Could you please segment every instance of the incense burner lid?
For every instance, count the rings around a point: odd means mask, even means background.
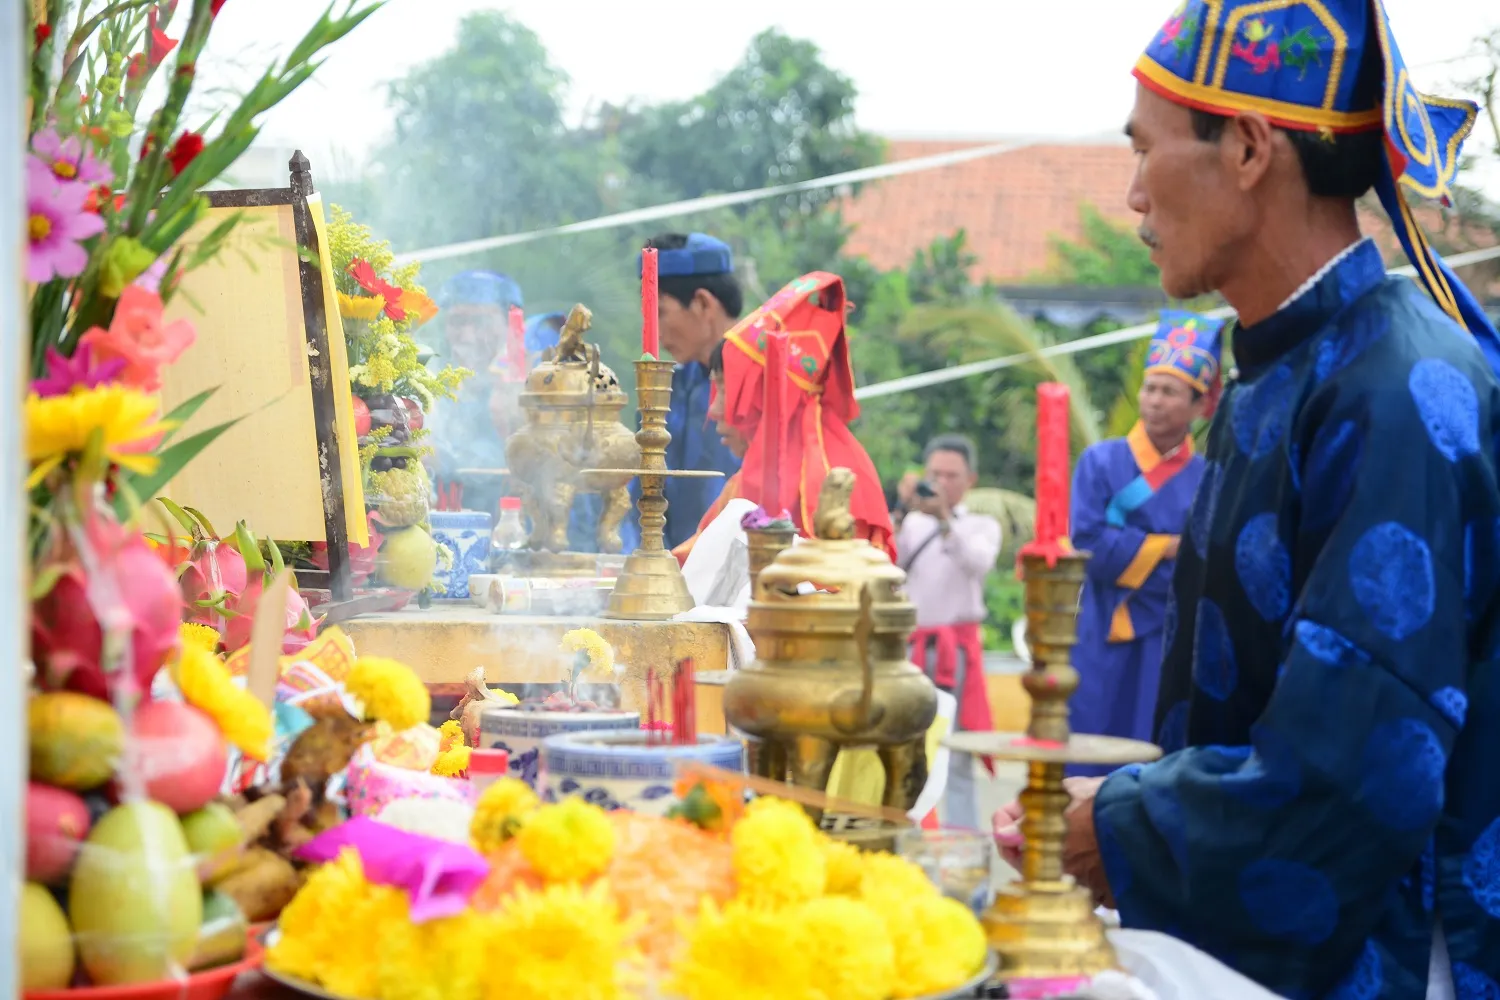
[[[885,552],[854,536],[854,520],[849,508],[855,476],[850,470],[840,468],[831,470],[825,478],[814,523],[815,537],[783,550],[758,576],[753,607],[757,621],[778,628],[811,613],[829,615],[845,620],[858,615],[864,601],[868,599],[878,628],[911,630],[915,623],[915,610],[904,593],[906,574],[890,561]]]
[[[562,409],[623,407],[628,399],[614,371],[601,363],[599,347],[584,340],[584,335],[591,327],[591,312],[579,303],[570,313],[561,333],[558,346],[545,352],[542,360],[526,377],[520,404],[528,411]]]

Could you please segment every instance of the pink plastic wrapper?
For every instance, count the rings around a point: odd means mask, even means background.
[[[363,747],[355,756],[347,771],[347,781],[344,793],[351,817],[375,817],[388,803],[401,799],[441,799],[473,805],[476,797],[470,781],[406,769],[377,761],[369,747]]]
[[[405,890],[409,898],[412,923],[456,915],[464,910],[470,897],[489,873],[489,863],[470,847],[403,831],[367,818],[355,818],[319,835],[296,851],[299,857],[312,862],[332,862],[344,847],[353,847],[359,854],[365,876],[369,881]]]

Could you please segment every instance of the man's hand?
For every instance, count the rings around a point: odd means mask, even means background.
[[[1163,552],[1163,559],[1176,559],[1179,553],[1181,538],[1175,535],[1170,538]]]
[[[951,509],[941,495],[930,497],[917,497],[916,509],[937,519],[942,522],[947,522],[951,517]]]
[[[1063,849],[1064,870],[1092,893],[1097,903],[1114,909],[1115,905],[1099,855],[1093,820],[1093,799],[1104,778],[1068,778],[1063,783],[1072,800],[1065,813],[1068,829]],[[994,836],[1002,858],[1019,871],[1024,840],[1019,826],[1024,813],[1018,801],[997,810],[993,820]]]
[[[921,480],[921,475],[916,472],[907,472],[899,482],[896,490],[898,502],[903,506],[910,508],[915,494],[916,486]]]

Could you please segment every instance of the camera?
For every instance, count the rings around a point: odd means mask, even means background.
[[[915,486],[915,495],[920,498],[925,499],[930,499],[937,496],[937,492],[933,486],[925,480],[920,480]]]

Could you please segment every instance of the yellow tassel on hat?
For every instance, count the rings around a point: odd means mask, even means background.
[[[1335,143],[1335,135],[1332,129],[1327,126],[1321,126],[1318,131],[1319,137],[1325,142],[1331,144]]]

